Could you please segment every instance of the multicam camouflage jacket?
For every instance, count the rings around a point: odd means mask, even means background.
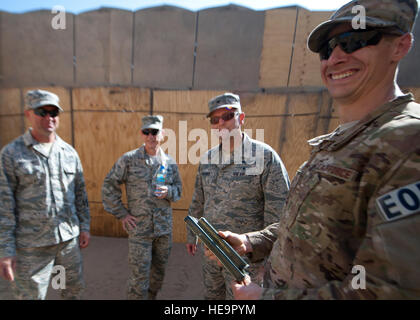
[[[229,230],[239,233],[249,232],[259,227],[263,228],[279,220],[281,211],[289,190],[289,180],[287,172],[278,154],[268,145],[250,138],[247,134],[243,133],[242,151],[238,162],[233,154],[227,163],[222,162],[220,145],[208,151],[200,161],[195,184],[195,188],[188,214],[198,218],[203,216],[218,230]],[[194,243],[194,235],[188,230],[188,243]]]
[[[44,153],[44,151],[28,130],[27,132],[3,148],[0,155],[0,257],[16,256],[16,248],[38,247],[53,245],[77,237],[80,231],[90,232],[90,218],[88,201],[86,192],[82,166],[77,153],[73,148],[57,136],[49,155]]]
[[[130,236],[158,236],[172,233],[172,210],[169,202],[176,202],[181,198],[182,184],[177,164],[172,158],[164,153],[160,150],[159,161],[155,163],[152,160],[147,154],[143,145],[139,148],[128,152],[119,158],[105,178],[102,189],[102,199],[105,210],[112,214],[119,219],[123,218],[128,214],[139,218],[137,226]],[[162,199],[158,199],[153,195],[152,184],[152,180],[161,163],[165,163],[167,168],[165,184],[168,188],[168,194],[166,198]],[[125,184],[128,205],[127,208],[123,205],[121,185]]]
[[[308,141],[313,148],[310,159],[301,167],[292,182],[290,193],[280,222],[263,231],[247,234],[254,249],[253,259],[258,259],[271,251],[266,270],[267,289],[263,290],[263,299],[420,299],[420,274],[418,270],[420,257],[420,105],[413,102],[413,96],[409,94],[398,98],[374,111],[352,127],[340,133],[322,136]]]

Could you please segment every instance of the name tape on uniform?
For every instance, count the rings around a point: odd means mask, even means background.
[[[376,199],[376,204],[383,216],[387,221],[391,221],[403,218],[407,216],[411,215],[415,213],[420,213],[420,181],[415,183],[408,185],[392,191]]]

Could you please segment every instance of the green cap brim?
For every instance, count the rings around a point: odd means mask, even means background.
[[[227,105],[222,105],[218,106],[209,112],[206,116],[207,118],[215,111],[219,109],[225,108],[226,109],[235,109],[240,111],[241,112],[242,112],[240,104],[225,104]]]
[[[60,111],[64,111],[59,104],[50,100],[42,100],[40,101],[39,101],[33,105],[29,106],[29,109],[36,109],[45,106],[53,106],[57,107]]]
[[[352,23],[354,16],[347,16],[331,20],[325,21],[316,27],[311,33],[308,38],[307,44],[309,49],[314,52],[318,53],[325,42],[328,38],[328,36],[333,29],[337,26],[344,23]],[[376,28],[389,28],[397,26],[395,22],[385,21],[384,20],[372,17],[366,17],[366,26]],[[403,34],[402,30],[400,34]]]

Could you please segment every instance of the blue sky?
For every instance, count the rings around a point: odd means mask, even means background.
[[[119,0],[121,1],[113,0],[0,0],[0,10],[15,13],[21,13],[41,9],[47,9],[51,10],[54,6],[59,5],[63,6],[69,12],[77,14],[81,12],[99,8],[100,7],[111,7],[120,8],[128,10],[136,10],[144,8],[165,5],[172,5],[195,11],[211,7],[222,6],[230,4],[230,3],[250,8],[256,10],[263,10],[293,5],[299,5],[311,10],[335,10],[349,0],[256,0],[234,0],[230,1],[218,0],[168,0],[164,1],[156,0]]]

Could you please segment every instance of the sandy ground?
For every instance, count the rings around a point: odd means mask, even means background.
[[[92,237],[89,247],[82,251],[84,262],[84,274],[87,288],[84,295],[84,299],[89,300],[115,300],[126,299],[126,282],[128,274],[127,258],[128,248],[127,238]],[[181,243],[174,243],[168,264],[164,283],[162,289],[157,298],[161,300],[202,300],[204,291],[201,268],[201,262],[202,256],[198,253],[194,258],[188,255],[185,248],[185,244]],[[6,281],[0,279],[0,300],[12,298]],[[59,291],[50,288],[47,295],[47,300],[51,300],[60,299]]]

